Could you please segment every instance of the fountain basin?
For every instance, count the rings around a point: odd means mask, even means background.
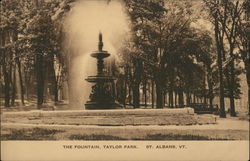
[[[17,112],[4,112],[2,115],[1,120],[4,124],[4,122],[20,123],[30,124],[34,124],[73,125],[97,125],[101,126],[105,125],[110,126],[143,125],[185,125],[208,124],[215,124],[216,120],[214,116],[210,115],[199,115],[195,114],[192,108],[182,108],[180,109],[125,109],[115,110],[117,109],[109,110],[78,110],[56,111],[41,111]]]
[[[91,83],[102,82],[111,82],[116,79],[110,76],[100,75],[97,76],[88,76],[88,78],[84,79],[87,81]]]
[[[95,58],[102,59],[103,59],[110,56],[110,54],[106,51],[96,51],[92,53],[91,56]]]
[[[97,102],[91,101],[87,101],[85,104],[85,109],[97,110],[102,109],[121,109],[122,107],[121,105],[115,102],[107,102],[103,101]]]

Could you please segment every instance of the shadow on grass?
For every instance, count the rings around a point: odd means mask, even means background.
[[[56,138],[54,136],[55,134],[61,132],[65,132],[61,130],[50,129],[36,128],[32,128],[34,129],[29,129],[13,130],[8,134],[2,134],[1,136],[1,140],[56,140]]]
[[[230,139],[220,138],[210,138],[206,136],[189,135],[171,134],[160,134],[148,135],[144,138],[134,138],[128,139],[130,138],[124,138],[116,136],[108,135],[97,135],[93,134],[91,135],[72,135],[68,138],[71,140],[228,140]]]
[[[109,135],[94,135],[96,134],[88,135],[74,135],[76,134],[72,135],[68,138],[71,140],[128,140],[128,139],[120,137]]]
[[[229,140],[225,138],[210,138],[207,136],[192,135],[188,134],[175,134],[169,133],[171,134],[161,134],[147,135],[146,138],[142,139],[136,139],[136,138],[132,140]]]
[[[64,138],[64,139],[68,140],[153,140],[204,140],[233,140],[235,139],[225,138],[221,138],[205,136],[194,135],[186,134],[175,134],[171,133],[167,134],[163,134],[157,133],[159,134],[148,134],[148,135],[144,137],[140,137],[126,138],[117,136],[109,135],[101,135],[93,134],[89,135],[73,134],[68,137]],[[58,133],[64,132],[66,131],[52,129],[34,128],[33,129],[29,129],[13,130],[9,133],[1,134],[1,140],[55,140],[59,139],[54,136],[54,135]]]

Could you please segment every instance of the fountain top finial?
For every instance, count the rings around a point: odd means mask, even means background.
[[[99,37],[98,50],[101,51],[102,51],[103,45],[102,38],[102,34],[103,33],[99,32]]]

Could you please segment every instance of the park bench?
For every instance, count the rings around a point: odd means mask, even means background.
[[[189,105],[191,106],[189,107],[193,108],[195,113],[200,114],[218,114],[218,109],[219,111],[218,105],[214,105],[213,104],[212,109],[209,104],[201,103],[193,103]]]

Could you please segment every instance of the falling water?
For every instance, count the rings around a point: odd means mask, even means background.
[[[77,1],[74,5],[72,9],[69,13],[65,21],[65,29],[67,37],[64,45],[66,49],[69,73],[68,83],[69,91],[69,100],[71,108],[83,108],[84,103],[86,102],[89,96],[91,88],[91,84],[84,80],[87,76],[96,74],[96,60],[90,56],[91,52],[97,49],[98,39],[98,35],[100,31],[103,33],[104,50],[106,50],[111,54],[111,58],[117,58],[116,51],[121,46],[121,42],[124,37],[128,31],[127,20],[122,3],[119,1],[94,1]]]

